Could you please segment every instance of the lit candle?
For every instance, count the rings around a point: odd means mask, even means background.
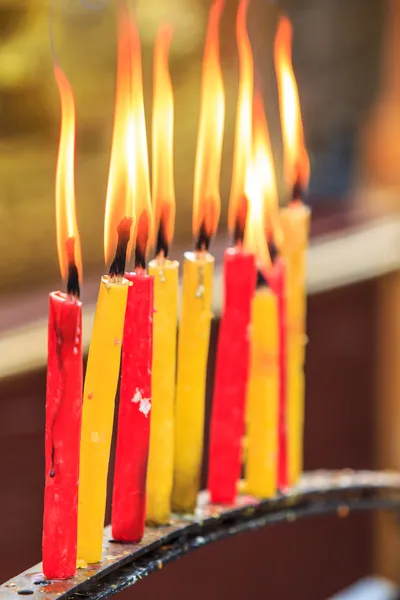
[[[212,503],[231,503],[235,500],[237,483],[240,477],[242,460],[242,438],[244,430],[244,417],[249,358],[249,341],[248,331],[250,320],[250,310],[257,277],[255,256],[242,249],[246,214],[245,183],[246,169],[252,150],[253,59],[246,27],[248,0],[241,0],[237,17],[237,36],[240,71],[232,184],[229,213],[231,233],[234,237],[235,247],[227,249],[224,256],[224,305],[218,339],[215,380],[210,431],[208,486]]]
[[[134,176],[132,180],[132,193],[137,221],[135,263],[135,272],[124,275],[133,284],[129,287],[123,341],[120,398],[118,421],[111,522],[113,539],[126,542],[139,542],[144,534],[146,506],[146,481],[149,450],[151,408],[152,350],[153,315],[154,310],[153,295],[154,278],[146,273],[146,253],[148,240],[152,233],[152,217],[150,197],[148,158],[143,96],[140,40],[135,21],[131,15],[125,14],[121,18],[120,37],[127,40],[126,53],[124,47],[119,58],[127,61],[130,66],[131,137],[129,141],[129,160]]]
[[[155,43],[154,62],[152,145],[153,166],[152,173],[152,193],[156,224],[156,256],[149,264],[149,272],[154,278],[154,301],[155,307],[153,331],[152,409],[149,458],[147,478],[147,521],[159,525],[168,523],[170,518],[173,476],[174,428],[177,323],[178,307],[178,285],[179,265],[177,261],[168,259],[169,246],[173,236],[175,211],[175,197],[173,171],[173,130],[174,116],[173,93],[168,66],[168,54],[173,31],[168,27],[161,27]]]
[[[61,100],[61,129],[56,180],[56,216],[58,252],[61,274],[67,281],[67,293],[53,292],[49,298],[48,344],[48,362],[46,396],[45,485],[43,536],[42,544],[43,554],[43,572],[45,577],[51,579],[65,579],[73,576],[76,570],[79,457],[82,404],[83,367],[82,356],[82,313],[79,298],[79,280],[81,276],[81,252],[75,212],[74,180],[75,126],[75,110],[73,94],[69,82],[59,67],[55,65],[55,74]]]
[[[119,376],[122,338],[129,283],[124,277],[125,263],[130,251],[130,230],[134,214],[132,190],[135,173],[129,161],[133,153],[132,145],[134,141],[131,92],[131,42],[126,14],[120,13],[120,34],[118,44],[118,60],[117,87],[114,128],[106,206],[105,233],[105,256],[107,264],[115,251],[115,257],[110,267],[109,276],[102,276],[96,310],[87,366],[84,389],[81,447],[78,522],[78,558],[89,563],[98,562],[101,557],[109,461],[113,425],[115,398]]]
[[[216,230],[220,212],[219,180],[221,159],[225,109],[223,82],[219,59],[218,28],[223,6],[223,0],[216,0],[211,7],[203,62],[201,107],[195,170],[193,224],[193,232],[196,239],[196,251],[184,253],[182,309],[179,329],[174,472],[174,483],[172,501],[173,508],[178,512],[192,512],[195,508],[200,479],[203,443],[206,372],[210,333],[212,288],[214,258],[208,251],[209,243]]]
[[[275,42],[275,62],[278,86],[284,150],[284,163],[286,180],[291,190],[292,198],[287,208],[281,210],[281,225],[284,233],[282,251],[287,263],[288,279],[288,436],[288,455],[289,467],[288,480],[290,484],[295,484],[302,472],[303,462],[304,391],[305,393],[304,368],[306,338],[305,334],[306,308],[306,253],[308,244],[310,209],[302,203],[302,198],[308,184],[309,172],[309,162],[305,147],[298,91],[291,61],[291,50],[292,30],[289,20],[283,16],[280,21]]]
[[[246,248],[256,256],[259,273],[256,292],[252,301],[250,334],[251,344],[251,354],[249,380],[247,391],[247,440],[246,473],[246,492],[259,497],[270,497],[276,493],[279,479],[279,456],[282,436],[285,429],[283,425],[285,416],[285,389],[281,387],[284,380],[286,361],[283,336],[285,331],[284,296],[280,288],[283,272],[281,260],[277,260],[273,254],[269,255],[266,241],[272,231],[279,236],[277,219],[278,205],[275,176],[269,136],[261,94],[257,91],[255,95],[253,115],[253,148],[252,161],[247,168],[246,185],[246,194],[249,204],[244,243]]]

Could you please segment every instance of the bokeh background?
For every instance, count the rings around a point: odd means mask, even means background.
[[[61,286],[56,253],[54,205],[54,180],[59,128],[59,101],[53,76],[49,24],[51,10],[54,50],[74,89],[77,111],[76,195],[84,261],[84,299],[92,301],[103,264],[103,221],[114,106],[116,49],[115,20],[116,0],[0,0],[0,273],[0,366],[8,347],[22,360],[33,324],[46,316],[48,290]],[[251,0],[249,27],[257,71],[263,90],[273,146],[281,205],[288,201],[282,178],[282,149],[272,48],[278,15],[284,10],[294,23],[293,55],[312,174],[307,200],[313,209],[312,234],[317,255],[321,236],[347,237],[370,222],[397,224],[400,201],[400,7],[398,0]],[[399,386],[396,363],[400,333],[397,314],[400,306],[400,224],[394,235],[394,257],[368,275],[368,265],[358,265],[365,275],[337,288],[320,289],[310,297],[308,330],[306,468],[400,468],[400,411],[396,402]],[[368,574],[378,573],[397,580],[399,548],[395,523],[385,516],[357,515],[345,520],[326,518],[246,535],[197,552],[125,593],[133,597],[198,598],[285,598],[323,599]],[[12,375],[0,369],[0,528],[0,577],[2,581],[40,560],[40,533],[42,513],[45,365]],[[150,135],[153,42],[159,25],[167,20],[175,27],[170,62],[175,98],[175,176],[177,199],[176,235],[172,254],[179,258],[182,249],[191,245],[191,212],[195,150],[199,111],[201,63],[210,0],[136,0],[136,11],[142,43],[144,88],[147,124]],[[215,249],[225,245],[227,208],[230,187],[238,77],[238,62],[235,35],[236,0],[227,0],[221,27],[221,55],[226,93],[226,119],[221,180],[222,214]],[[218,317],[210,349],[208,399],[211,395]],[[371,238],[377,257],[385,244],[384,224],[381,234]],[[10,341],[16,328],[20,335],[17,346]],[[361,235],[354,243],[358,252],[364,239]],[[351,251],[344,262],[355,260]]]

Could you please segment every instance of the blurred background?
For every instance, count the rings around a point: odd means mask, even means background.
[[[397,401],[400,384],[396,359],[400,341],[400,214],[400,3],[396,0],[251,0],[249,30],[257,69],[263,90],[275,158],[281,205],[287,203],[282,177],[282,147],[272,49],[277,19],[284,10],[294,26],[293,60],[299,88],[305,134],[311,162],[311,181],[307,200],[313,210],[308,329],[307,398],[305,454],[306,468],[400,468],[400,408]],[[53,75],[49,27],[50,0],[0,0],[0,273],[0,476],[3,483],[0,495],[0,578],[1,582],[39,561],[42,511],[46,324],[47,292],[61,286],[56,253],[54,202],[54,181],[59,128],[59,101]],[[138,599],[153,595],[169,598],[255,598],[264,596],[316,600],[326,598],[365,576],[375,573],[400,582],[400,535],[393,518],[382,515],[354,515],[347,519],[325,518],[248,534],[196,552],[125,593]],[[83,300],[91,306],[103,267],[103,220],[113,120],[116,65],[115,0],[54,0],[52,4],[54,48],[75,92],[77,114],[76,193],[84,263]],[[210,0],[136,0],[136,10],[142,43],[144,88],[148,134],[150,130],[153,42],[159,25],[168,20],[174,27],[170,66],[175,97],[175,173],[177,212],[173,257],[190,246],[194,162],[199,111],[201,64]],[[226,242],[227,207],[231,177],[238,76],[238,62],[235,35],[236,0],[227,0],[221,27],[221,55],[226,93],[226,117],[221,184],[222,213],[218,235],[213,247],[218,258]],[[211,395],[218,318],[217,310],[210,350],[208,400]]]

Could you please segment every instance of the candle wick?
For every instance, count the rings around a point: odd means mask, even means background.
[[[137,272],[141,272],[146,270],[146,262],[145,253],[143,249],[140,244],[137,244],[137,245],[135,253],[135,271]]]
[[[166,235],[164,222],[161,220],[159,227],[157,235],[156,250],[155,254],[157,259],[162,258],[164,259],[168,257],[169,248]]]
[[[113,279],[120,280],[124,276],[126,261],[127,249],[130,238],[130,232],[132,224],[132,217],[125,217],[120,223],[117,230],[118,236],[117,248],[114,259],[109,270],[109,276]]]
[[[257,289],[268,287],[269,287],[269,285],[268,281],[264,272],[259,269],[257,269],[257,273],[256,288]]]
[[[271,263],[274,264],[279,257],[279,250],[277,246],[274,241],[271,238],[268,242],[268,248],[271,260]]]
[[[291,202],[294,203],[300,203],[303,201],[304,193],[304,189],[299,176],[297,176],[293,186],[292,193],[292,197]]]
[[[235,222],[234,226],[233,239],[233,245],[240,250],[243,246],[246,223],[248,208],[248,200],[245,194],[243,194],[240,199],[239,203]]]
[[[208,232],[204,220],[200,227],[197,239],[195,246],[196,253],[204,254],[208,251],[210,242],[210,236]]]
[[[198,285],[195,296],[197,298],[202,298],[204,295],[205,288],[204,283],[204,267],[202,264],[199,269],[198,280]]]
[[[70,296],[74,298],[79,299],[80,295],[79,274],[77,266],[75,260],[75,237],[69,237],[66,241],[65,245],[68,263],[67,293]]]

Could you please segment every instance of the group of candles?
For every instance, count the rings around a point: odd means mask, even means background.
[[[77,564],[96,563],[101,558],[108,472],[116,395],[121,368],[120,397],[112,504],[112,535],[116,541],[139,542],[146,524],[168,524],[171,512],[193,513],[199,488],[203,446],[206,373],[210,332],[214,259],[208,247],[217,228],[220,210],[219,179],[224,127],[225,99],[219,52],[219,27],[224,1],[214,0],[210,13],[203,61],[201,107],[195,173],[193,227],[195,250],[184,254],[181,304],[178,341],[178,262],[167,258],[173,235],[175,212],[173,169],[173,92],[167,63],[172,30],[162,26],[155,42],[152,144],[152,203],[151,199],[142,85],[140,40],[134,19],[121,2],[119,17],[117,85],[114,126],[105,219],[105,255],[110,271],[101,280],[85,377],[83,386],[81,304],[79,297],[82,267],[74,194],[75,107],[70,84],[57,64],[55,73],[61,99],[62,120],[56,179],[56,208],[58,252],[62,276],[67,282],[67,293],[50,293],[46,414],[46,460],[43,541],[43,573],[49,580],[73,577]],[[273,163],[262,97],[254,87],[253,59],[246,24],[249,0],[240,0],[237,17],[240,74],[229,225],[235,245],[224,252],[225,300],[219,334],[210,434],[208,486],[212,503],[234,503],[244,461],[245,465],[244,490],[257,497],[267,497],[296,483],[302,470],[302,436],[304,411],[305,267],[309,214],[300,197],[308,181],[308,158],[305,150],[297,88],[291,63],[291,25],[284,16],[280,21],[274,46],[285,156],[285,173],[292,193],[288,207],[279,212]],[[135,250],[134,272],[126,272],[124,267]],[[148,246],[155,247],[155,258],[146,264]]]

